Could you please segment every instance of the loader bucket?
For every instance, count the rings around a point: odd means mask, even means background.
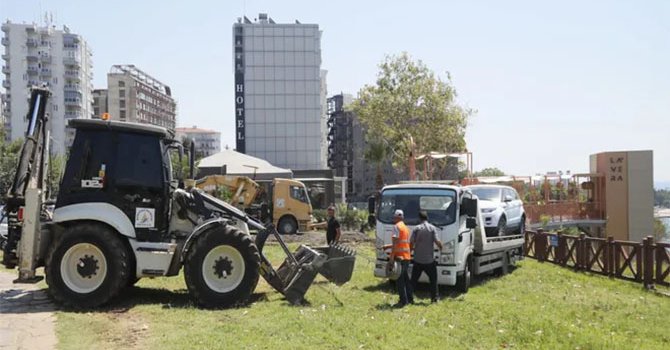
[[[316,250],[327,255],[327,259],[320,268],[318,272],[331,282],[337,285],[341,285],[349,281],[352,277],[355,261],[355,251],[352,249],[343,245],[335,244],[330,246],[313,248]]]
[[[277,273],[283,282],[284,288],[283,292],[287,300],[293,304],[299,304],[303,302],[305,294],[311,285],[317,274],[326,260],[328,256],[302,244],[292,256],[298,263],[297,267],[293,262],[292,257],[287,257],[277,270]]]
[[[300,245],[295,252],[291,253],[284,241],[270,223],[267,228],[256,233],[256,245],[259,250],[261,261],[259,271],[261,275],[271,286],[284,295],[289,302],[295,305],[303,303],[304,296],[319,272],[330,281],[339,285],[343,284],[351,279],[355,261],[355,252],[350,248],[340,245],[312,248],[305,245]],[[265,243],[270,234],[274,235],[286,256],[279,268],[275,270],[263,253]]]

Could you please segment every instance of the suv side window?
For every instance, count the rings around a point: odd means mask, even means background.
[[[116,175],[115,177],[116,185],[123,186],[142,187],[152,189],[161,189],[164,187],[163,168],[160,144],[154,136],[126,133],[118,134],[117,147]]]

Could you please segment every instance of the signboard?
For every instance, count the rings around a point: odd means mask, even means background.
[[[240,26],[236,26],[234,36],[235,44],[234,42],[235,52],[234,60],[235,66],[235,107],[236,151],[241,153],[245,153],[245,113],[244,74],[244,47],[243,28]]]

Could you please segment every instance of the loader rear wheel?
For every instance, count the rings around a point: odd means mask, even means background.
[[[71,226],[57,238],[47,257],[45,269],[46,277],[50,295],[58,302],[66,306],[76,308],[92,308],[104,304],[117,295],[121,289],[127,285],[130,272],[130,262],[129,253],[117,233],[104,225],[91,223],[84,223]]]
[[[185,280],[189,291],[199,305],[208,308],[221,308],[234,306],[247,303],[258,282],[260,257],[258,250],[250,236],[231,226],[219,226],[202,233],[193,244],[187,253],[184,266]]]

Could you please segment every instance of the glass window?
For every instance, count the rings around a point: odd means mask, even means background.
[[[119,96],[120,98],[124,98],[125,96],[125,91],[126,90],[123,89],[119,90]]]
[[[305,203],[309,203],[309,198],[306,191],[304,187],[295,186],[291,185],[293,186],[290,186],[290,196],[295,199]]]
[[[121,87],[125,87],[125,82],[123,81],[118,81],[118,86]]]
[[[157,189],[163,188],[163,176],[160,145],[158,139],[154,136],[134,134],[118,134],[117,149],[116,176],[115,178],[117,186],[126,186],[141,187]]]
[[[484,200],[496,202],[501,202],[501,188],[485,187],[472,187],[471,190],[480,200]]]
[[[402,209],[405,216],[404,222],[409,225],[415,225],[420,223],[418,215],[421,210],[427,211],[429,222],[437,226],[444,226],[455,222],[456,212],[455,198],[456,192],[450,189],[428,189],[416,188],[414,189],[389,189],[383,192],[381,198],[378,210],[379,214],[379,220],[384,223],[392,224],[395,210]]]

